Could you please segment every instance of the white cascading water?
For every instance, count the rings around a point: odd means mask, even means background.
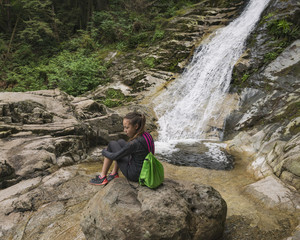
[[[169,86],[167,91],[157,98],[159,103],[155,109],[158,118],[159,128],[159,141],[166,142],[174,140],[195,139],[201,139],[205,138],[203,134],[218,125],[220,116],[224,122],[224,117],[229,113],[225,106],[221,105],[229,89],[233,67],[243,52],[246,40],[249,35],[258,21],[262,12],[265,8],[270,0],[251,0],[241,15],[227,26],[217,31],[214,37],[206,44],[201,45],[195,54],[189,66],[184,73]]]

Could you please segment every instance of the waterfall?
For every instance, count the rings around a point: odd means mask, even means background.
[[[235,64],[241,55],[244,49],[246,40],[258,21],[262,12],[265,8],[270,0],[250,0],[250,1],[241,15],[227,26],[217,31],[211,40],[207,43],[200,46],[195,53],[191,62],[181,76],[168,86],[168,89],[157,98],[158,104],[154,109],[158,117],[159,131],[159,140],[163,142],[186,139],[204,139],[205,133],[219,127],[220,121],[224,122],[224,118],[229,112],[228,108],[222,105],[228,92],[233,68]]]

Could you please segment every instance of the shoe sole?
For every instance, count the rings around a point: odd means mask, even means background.
[[[88,182],[90,183],[88,184],[100,186],[103,185],[105,185],[109,182],[100,183],[100,184]]]

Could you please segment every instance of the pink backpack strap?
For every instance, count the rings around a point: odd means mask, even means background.
[[[154,143],[152,136],[147,132],[144,132],[143,136],[145,139],[148,147],[148,151],[153,153],[151,154],[154,154],[155,150]]]

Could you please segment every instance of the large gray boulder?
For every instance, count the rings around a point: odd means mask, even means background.
[[[134,240],[149,239],[203,239],[207,240],[214,239],[219,239],[223,233],[227,210],[226,203],[218,192],[213,187],[195,184],[180,184],[174,181],[166,180],[163,185],[155,190],[140,186],[136,183],[129,182],[122,177],[113,181],[96,194],[88,203],[83,213],[81,221],[81,226],[87,240],[94,239],[130,239]]]
[[[39,240],[43,239],[70,240],[76,239],[81,240],[86,240],[81,230],[79,222],[82,209],[90,198],[98,192],[99,188],[88,184],[91,176],[87,174],[90,170],[89,169],[93,164],[87,165],[79,164],[74,166],[63,167],[50,175],[24,180],[14,185],[4,189],[0,189],[0,240],[18,239],[29,240]]]
[[[89,151],[102,145],[106,144],[111,140],[118,138],[122,135],[122,119],[119,115],[112,112],[108,112],[105,106],[100,104],[93,100],[82,97],[75,98],[56,89],[21,93],[11,92],[0,92],[0,189],[9,187],[25,179],[38,177],[50,174],[61,167],[75,164],[84,161],[89,155]]]

